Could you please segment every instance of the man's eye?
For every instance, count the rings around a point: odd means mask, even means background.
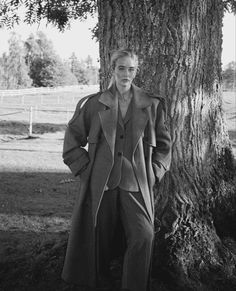
[[[129,68],[130,73],[131,72],[134,72],[135,69],[133,68]]]

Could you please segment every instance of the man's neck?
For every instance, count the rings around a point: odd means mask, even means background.
[[[117,86],[118,93],[119,93],[118,95],[120,100],[123,101],[128,101],[130,100],[132,95],[131,94],[131,86],[128,87],[130,88],[124,87],[122,87],[118,86],[120,87]]]

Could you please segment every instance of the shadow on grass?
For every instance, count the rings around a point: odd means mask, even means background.
[[[0,190],[0,291],[55,291],[69,291],[80,290],[71,285],[65,283],[61,278],[61,274],[65,253],[68,236],[69,222],[71,216],[76,194],[78,190],[79,180],[75,180],[70,173],[6,173],[2,172],[0,175],[1,179]]]
[[[64,282],[61,278],[70,225],[70,220],[79,184],[79,179],[75,179],[70,173],[52,173],[48,172],[44,173],[33,172],[27,173],[6,173],[2,172],[0,175],[1,179],[0,190],[0,291],[90,291],[92,289],[87,289]],[[114,273],[116,272],[118,264],[114,262],[115,269]]]
[[[14,215],[16,214],[32,216],[55,216],[70,219],[76,196],[78,192],[79,182],[79,178],[74,178],[71,173],[67,172],[0,172],[1,181],[0,186],[0,214],[10,214]]]
[[[28,134],[29,130],[29,125],[27,122],[13,121],[0,121],[0,134],[24,135]],[[66,127],[66,124],[62,124],[44,123],[34,123],[33,126],[33,134],[34,134],[54,133],[60,131],[64,131]]]
[[[0,231],[0,279],[0,290],[3,291],[80,291],[95,291],[94,289],[82,287],[64,282],[61,278],[61,275],[63,266],[68,238],[68,232],[52,233],[47,232],[43,233],[27,232],[14,232]],[[114,287],[114,291],[120,290],[119,280],[117,282],[117,286]],[[11,242],[9,245],[9,234],[11,237]]]
[[[67,233],[46,233],[24,232],[14,232],[0,231],[1,240],[0,241],[0,247],[1,251],[0,256],[0,291],[33,291],[42,290],[46,291],[61,290],[75,290],[74,287],[62,281],[61,274],[66,247],[68,235]]]

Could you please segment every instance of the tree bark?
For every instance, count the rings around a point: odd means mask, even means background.
[[[223,10],[222,1],[218,0],[106,0],[98,0],[101,74],[101,88],[106,89],[110,77],[109,62],[112,51],[121,47],[133,48],[139,56],[139,70],[135,83],[149,91],[165,98],[168,124],[173,142],[173,157],[171,169],[156,190],[156,233],[153,269],[153,288],[164,284],[171,290],[230,290],[235,287],[235,260],[232,252],[226,246],[225,236],[235,238],[236,233],[232,225],[223,225],[231,218],[235,219],[235,210],[227,214],[229,209],[235,209],[235,199],[233,195],[232,177],[233,159],[228,136],[225,126],[222,108],[221,75],[222,28]]]

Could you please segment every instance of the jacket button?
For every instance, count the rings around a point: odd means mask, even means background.
[[[120,139],[123,139],[124,137],[123,133],[121,136],[120,134]]]
[[[121,152],[118,152],[118,155],[119,157],[123,155],[122,154]]]

